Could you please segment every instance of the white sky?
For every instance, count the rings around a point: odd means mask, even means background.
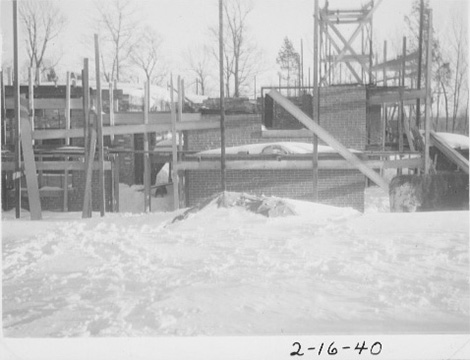
[[[134,0],[140,5],[142,22],[153,27],[164,39],[162,51],[169,70],[187,78],[187,84],[192,81],[187,72],[188,66],[185,55],[189,47],[198,47],[213,41],[208,32],[209,25],[217,25],[218,17],[218,0]],[[300,38],[304,41],[304,73],[312,63],[313,14],[314,0],[253,0],[254,8],[249,18],[249,28],[252,38],[262,50],[264,55],[263,67],[265,71],[257,77],[257,86],[277,84],[277,68],[275,60],[284,37],[288,36],[293,42],[296,48],[300,53]],[[51,53],[63,53],[59,72],[72,71],[81,70],[84,56],[93,59],[92,14],[96,11],[92,0],[61,0],[59,3],[68,19],[68,24],[61,37],[51,49]],[[401,40],[405,33],[404,16],[411,10],[411,0],[383,0],[374,15],[374,42],[378,49],[382,49],[384,39],[389,41],[389,58],[393,53],[393,47],[401,48]],[[431,6],[434,10],[434,19],[435,29],[440,37],[448,31],[454,18],[460,16],[467,22],[468,18],[468,0],[430,0]],[[3,63],[11,63],[12,55],[12,2],[8,0],[1,0],[1,28],[3,36]],[[358,8],[369,0],[330,0],[330,9],[343,8]],[[217,93],[217,69],[215,65],[212,89]],[[84,46],[84,39],[89,39],[89,46]],[[24,49],[20,55],[24,60],[26,56]],[[320,7],[324,7],[324,0],[319,0]]]

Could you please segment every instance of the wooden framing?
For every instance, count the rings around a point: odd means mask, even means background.
[[[426,89],[419,89],[421,90],[415,89],[407,90],[403,89],[401,94],[397,91],[391,92],[387,92],[383,94],[377,95],[372,95],[368,100],[368,105],[394,104],[402,101],[406,105],[411,105],[416,104],[416,98],[425,99],[426,95]]]
[[[39,99],[35,99],[35,109],[46,110],[66,109],[67,104],[66,99],[60,99],[56,98],[52,99],[41,99],[37,98]],[[83,109],[83,100],[80,98],[70,98],[70,109]],[[5,105],[7,109],[14,109],[14,99],[10,98],[6,98]]]
[[[90,143],[88,159],[86,163],[85,185],[83,206],[82,213],[82,218],[90,218],[92,214],[92,203],[91,199],[92,191],[92,177],[94,161],[95,151],[96,151],[97,135],[96,131],[92,126],[91,130]],[[101,168],[101,164],[99,162],[97,167]]]
[[[66,71],[66,89],[65,110],[65,129],[68,130],[71,128],[71,109],[70,105],[71,101],[71,91],[70,76],[70,72]],[[66,138],[65,141],[66,145],[70,145],[70,138]]]
[[[39,162],[36,162],[36,169],[44,171],[83,171],[87,169],[87,163],[80,161],[43,161]],[[2,162],[2,171],[14,171],[14,163],[10,162]],[[112,170],[111,162],[105,160],[104,166],[106,170]],[[93,170],[99,170],[99,163],[95,160],[91,166]]]
[[[432,94],[431,93],[432,66],[432,36],[428,36],[427,46],[426,67],[426,85],[425,89],[426,93],[425,120],[425,149],[424,153],[425,163],[424,173],[427,174],[429,173],[431,165],[431,160],[429,154],[431,126],[431,108],[432,104],[431,99]],[[432,10],[429,10],[428,21],[428,34],[432,34]]]
[[[303,160],[293,160],[289,159],[277,160],[250,159],[242,160],[233,160],[227,159],[227,170],[292,170],[296,169],[301,170],[311,170],[312,166],[310,159],[306,158]],[[423,159],[419,157],[418,158],[395,160],[367,160],[361,161],[367,166],[372,169],[382,169],[420,167],[424,165]],[[189,170],[220,170],[220,163],[217,157],[211,160],[205,159],[198,161],[183,161],[177,164],[178,171]],[[334,170],[352,170],[357,169],[356,165],[351,164],[348,160],[318,160],[318,168],[323,170],[327,169]]]
[[[372,181],[388,192],[388,182],[360,160],[359,158],[352,153],[324,129],[316,123],[301,110],[291,102],[276,91],[272,90],[267,94],[270,96],[287,111],[304,125],[312,131],[322,140],[328,145],[332,147],[342,156]]]

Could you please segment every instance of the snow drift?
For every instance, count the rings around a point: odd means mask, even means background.
[[[154,336],[161,335],[260,335],[350,333],[463,333],[469,331],[469,211],[438,213],[370,213],[364,215],[354,210],[286,199],[282,199],[298,215],[272,218],[251,212],[240,206],[225,207],[209,206],[183,221],[171,222],[180,212],[141,214],[110,214],[103,218],[82,219],[57,219],[46,214],[46,221],[40,222],[7,219],[11,214],[3,214],[3,330],[6,337]],[[379,208],[382,203],[377,201],[370,209]]]

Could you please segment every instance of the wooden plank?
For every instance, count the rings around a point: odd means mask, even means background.
[[[174,210],[179,209],[179,196],[178,192],[179,188],[178,183],[178,178],[177,161],[178,163],[177,154],[177,135],[176,118],[174,98],[174,94],[173,79],[171,75],[170,85],[171,99],[171,117],[172,121],[171,125],[172,139],[172,167],[171,171],[173,186],[173,192]]]
[[[40,220],[42,219],[40,198],[36,166],[32,144],[31,129],[31,125],[27,108],[26,106],[21,106],[21,141],[23,153],[24,168],[26,179],[31,220]]]
[[[143,112],[131,112],[123,113],[115,112],[114,117],[115,125],[133,125],[142,124]],[[171,112],[169,113],[161,112],[157,113],[149,113],[149,124],[157,124],[166,123],[171,124]],[[194,122],[201,121],[202,117],[200,113],[184,113],[183,115],[182,122]],[[109,114],[103,114],[103,120],[104,124],[109,124],[110,120],[109,118]]]
[[[428,35],[427,44],[426,69],[425,104],[425,149],[424,153],[425,161],[425,165],[424,174],[428,174],[430,170],[431,165],[431,161],[429,153],[429,149],[431,140],[430,136],[431,132],[431,117],[432,95],[431,91],[432,73],[432,43],[433,37]],[[428,34],[432,34],[433,25],[432,24],[432,9],[430,9],[428,16]],[[458,157],[453,154],[450,159],[457,159]],[[468,172],[468,161],[467,163],[467,174]],[[453,153],[450,150],[449,153]]]
[[[158,132],[171,131],[171,123],[164,123],[160,124],[154,124],[124,125],[109,127],[103,127],[103,136],[112,135],[118,135],[133,134],[151,132]],[[81,138],[85,134],[83,129],[76,128],[68,130],[63,129],[51,130],[37,130],[33,132],[33,139],[43,140],[48,139],[59,139],[68,137],[75,138]],[[215,120],[204,120],[206,121],[183,122],[176,124],[176,131],[197,130],[218,129],[220,126],[219,122]]]
[[[98,156],[98,160],[100,164],[99,175],[99,195],[100,215],[103,217],[105,214],[105,183],[104,160],[103,128],[102,107],[102,103],[100,63],[101,59],[100,54],[98,34],[95,34],[94,37],[95,51],[96,89],[96,106],[97,132]]]
[[[29,74],[28,99],[28,103],[29,119],[31,126],[31,131],[34,131],[35,127],[35,121],[34,94],[34,70],[33,68],[29,68]],[[32,143],[34,146],[34,139]]]
[[[296,169],[301,170],[311,170],[312,165],[310,159],[300,160],[268,160],[255,159],[251,160],[227,160],[227,170],[292,170]],[[419,157],[418,158],[395,160],[366,160],[362,162],[372,169],[412,168],[421,167],[424,165],[423,159]],[[200,161],[182,161],[177,164],[177,171],[183,171],[190,170],[195,171],[220,170],[220,162],[213,160],[202,160]],[[357,170],[356,166],[345,160],[318,160],[318,168],[322,170]]]
[[[70,72],[66,71],[66,97],[65,101],[66,105],[65,110],[65,129],[68,130],[71,128],[71,110],[70,105],[71,95]],[[66,137],[65,142],[66,145],[70,145],[70,138]]]
[[[183,116],[183,103],[184,97],[182,80],[180,76],[178,76],[177,93],[178,94],[177,98],[178,104],[177,119],[177,123],[181,123]],[[178,184],[179,204],[179,208],[184,207],[184,197],[183,178],[178,177]],[[183,132],[179,131],[178,134],[178,153],[181,154],[177,157],[179,162],[181,160],[181,156],[183,149]]]
[[[21,139],[20,135],[21,131],[20,118],[20,100],[19,65],[19,56],[18,33],[18,4],[17,0],[13,0],[13,50],[14,52],[13,57],[14,79],[13,83],[14,89],[14,107],[15,119],[13,128],[14,128],[12,139],[14,143],[15,157],[15,172],[20,171],[21,161]],[[20,218],[21,214],[21,183],[19,179],[16,179],[15,184],[15,214],[16,218]]]
[[[113,169],[114,169],[113,177],[114,183],[113,182],[114,187],[113,202],[114,205],[113,210],[115,212],[119,212],[119,204],[120,206],[119,199],[119,183],[120,163],[120,156],[121,155],[117,154],[114,159],[114,165]]]
[[[92,191],[92,180],[93,166],[96,147],[97,138],[97,134],[95,128],[91,128],[90,144],[89,151],[88,160],[86,164],[85,185],[84,194],[84,198],[82,212],[82,218],[90,218],[92,214],[92,205],[91,201]]]
[[[425,89],[416,90],[418,89],[414,89],[410,90],[403,90],[402,98],[400,98],[399,91],[392,92],[388,92],[383,94],[373,95],[368,99],[368,105],[379,105],[387,103],[398,103],[401,99],[405,102],[408,101],[412,104],[415,104],[417,98],[425,99],[426,95]]]
[[[310,130],[306,129],[301,129],[299,130],[263,130],[261,133],[261,137],[264,138],[312,138],[313,134]]]
[[[60,98],[45,99],[37,98],[35,101],[35,109],[48,110],[66,109],[67,104],[65,98],[60,99]],[[70,109],[83,109],[83,100],[80,98],[70,98]],[[14,109],[14,98],[6,98],[6,109]]]
[[[469,175],[469,161],[454,149],[445,142],[438,134],[431,130],[430,133],[430,139],[435,146],[451,161],[455,164],[463,171]]]
[[[324,129],[316,123],[301,110],[291,102],[280,94],[275,90],[271,90],[268,94],[286,110],[304,125],[311,130],[322,140],[328,145],[332,147],[342,156],[366,176],[379,186],[388,192],[388,182],[369,167],[362,162],[359,158],[352,153]]]
[[[148,152],[149,150],[149,144],[148,133],[143,133],[143,147],[144,153],[142,154],[144,163],[143,175],[144,189],[144,212],[151,212],[151,191],[150,186],[151,180],[150,178],[151,174],[151,170],[150,157]],[[145,89],[144,94],[144,124],[148,124],[149,116],[150,86],[149,82],[146,82],[144,86]]]
[[[115,122],[114,99],[114,91],[113,82],[109,82],[109,124],[111,127],[115,126]],[[112,145],[114,145],[114,135],[110,135],[110,140]]]
[[[90,103],[89,80],[89,63],[88,58],[84,58],[84,67],[82,73],[82,79],[83,85],[82,89],[83,93],[83,104],[84,120],[83,131],[85,154],[85,164],[88,160],[88,153],[86,149],[89,143],[90,119],[90,115],[89,111],[90,107]],[[76,133],[80,133],[80,128],[79,131]]]
[[[64,212],[68,212],[68,177],[69,173],[68,170],[65,170],[64,173],[63,196],[63,210]]]

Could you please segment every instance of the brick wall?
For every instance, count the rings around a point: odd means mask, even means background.
[[[72,171],[72,185],[75,190],[69,194],[69,211],[81,211],[83,206],[85,182],[85,171]],[[100,211],[99,198],[99,171],[94,169],[92,176],[92,207],[93,211]],[[112,211],[112,172],[109,170],[105,170],[105,208],[107,212]]]
[[[230,191],[245,192],[305,200],[312,200],[313,183],[311,170],[244,170],[234,171],[228,170],[227,175],[227,189]],[[365,178],[358,170],[319,170],[318,193],[320,203],[346,207],[352,207],[360,211],[364,211],[364,196]],[[312,142],[312,138],[286,138],[271,139],[261,137],[261,115],[227,115],[226,120],[226,147],[250,144],[286,141]],[[186,171],[186,183],[187,205],[190,206],[220,191],[220,171]],[[186,136],[188,150],[195,151],[201,151],[220,147],[220,129],[212,130],[189,131]]]
[[[357,86],[333,86],[320,88],[320,125],[329,132],[346,147],[358,150],[365,150],[367,144],[366,111],[367,104],[366,97],[366,88]],[[275,105],[273,124],[272,129],[299,129],[304,127],[301,123],[277,105]],[[309,94],[302,97],[289,99],[294,103],[301,108],[307,115],[311,116],[311,104],[312,98]]]
[[[245,192],[258,195],[274,196],[305,200],[313,200],[312,190],[313,192],[312,171],[308,170],[227,170],[227,191]],[[365,182],[364,177],[359,171],[351,170],[321,170],[319,173],[318,190],[319,202],[340,207],[352,207],[360,211],[364,211],[364,190]],[[220,191],[220,171],[213,170],[209,171],[187,171],[187,204],[191,206]]]

